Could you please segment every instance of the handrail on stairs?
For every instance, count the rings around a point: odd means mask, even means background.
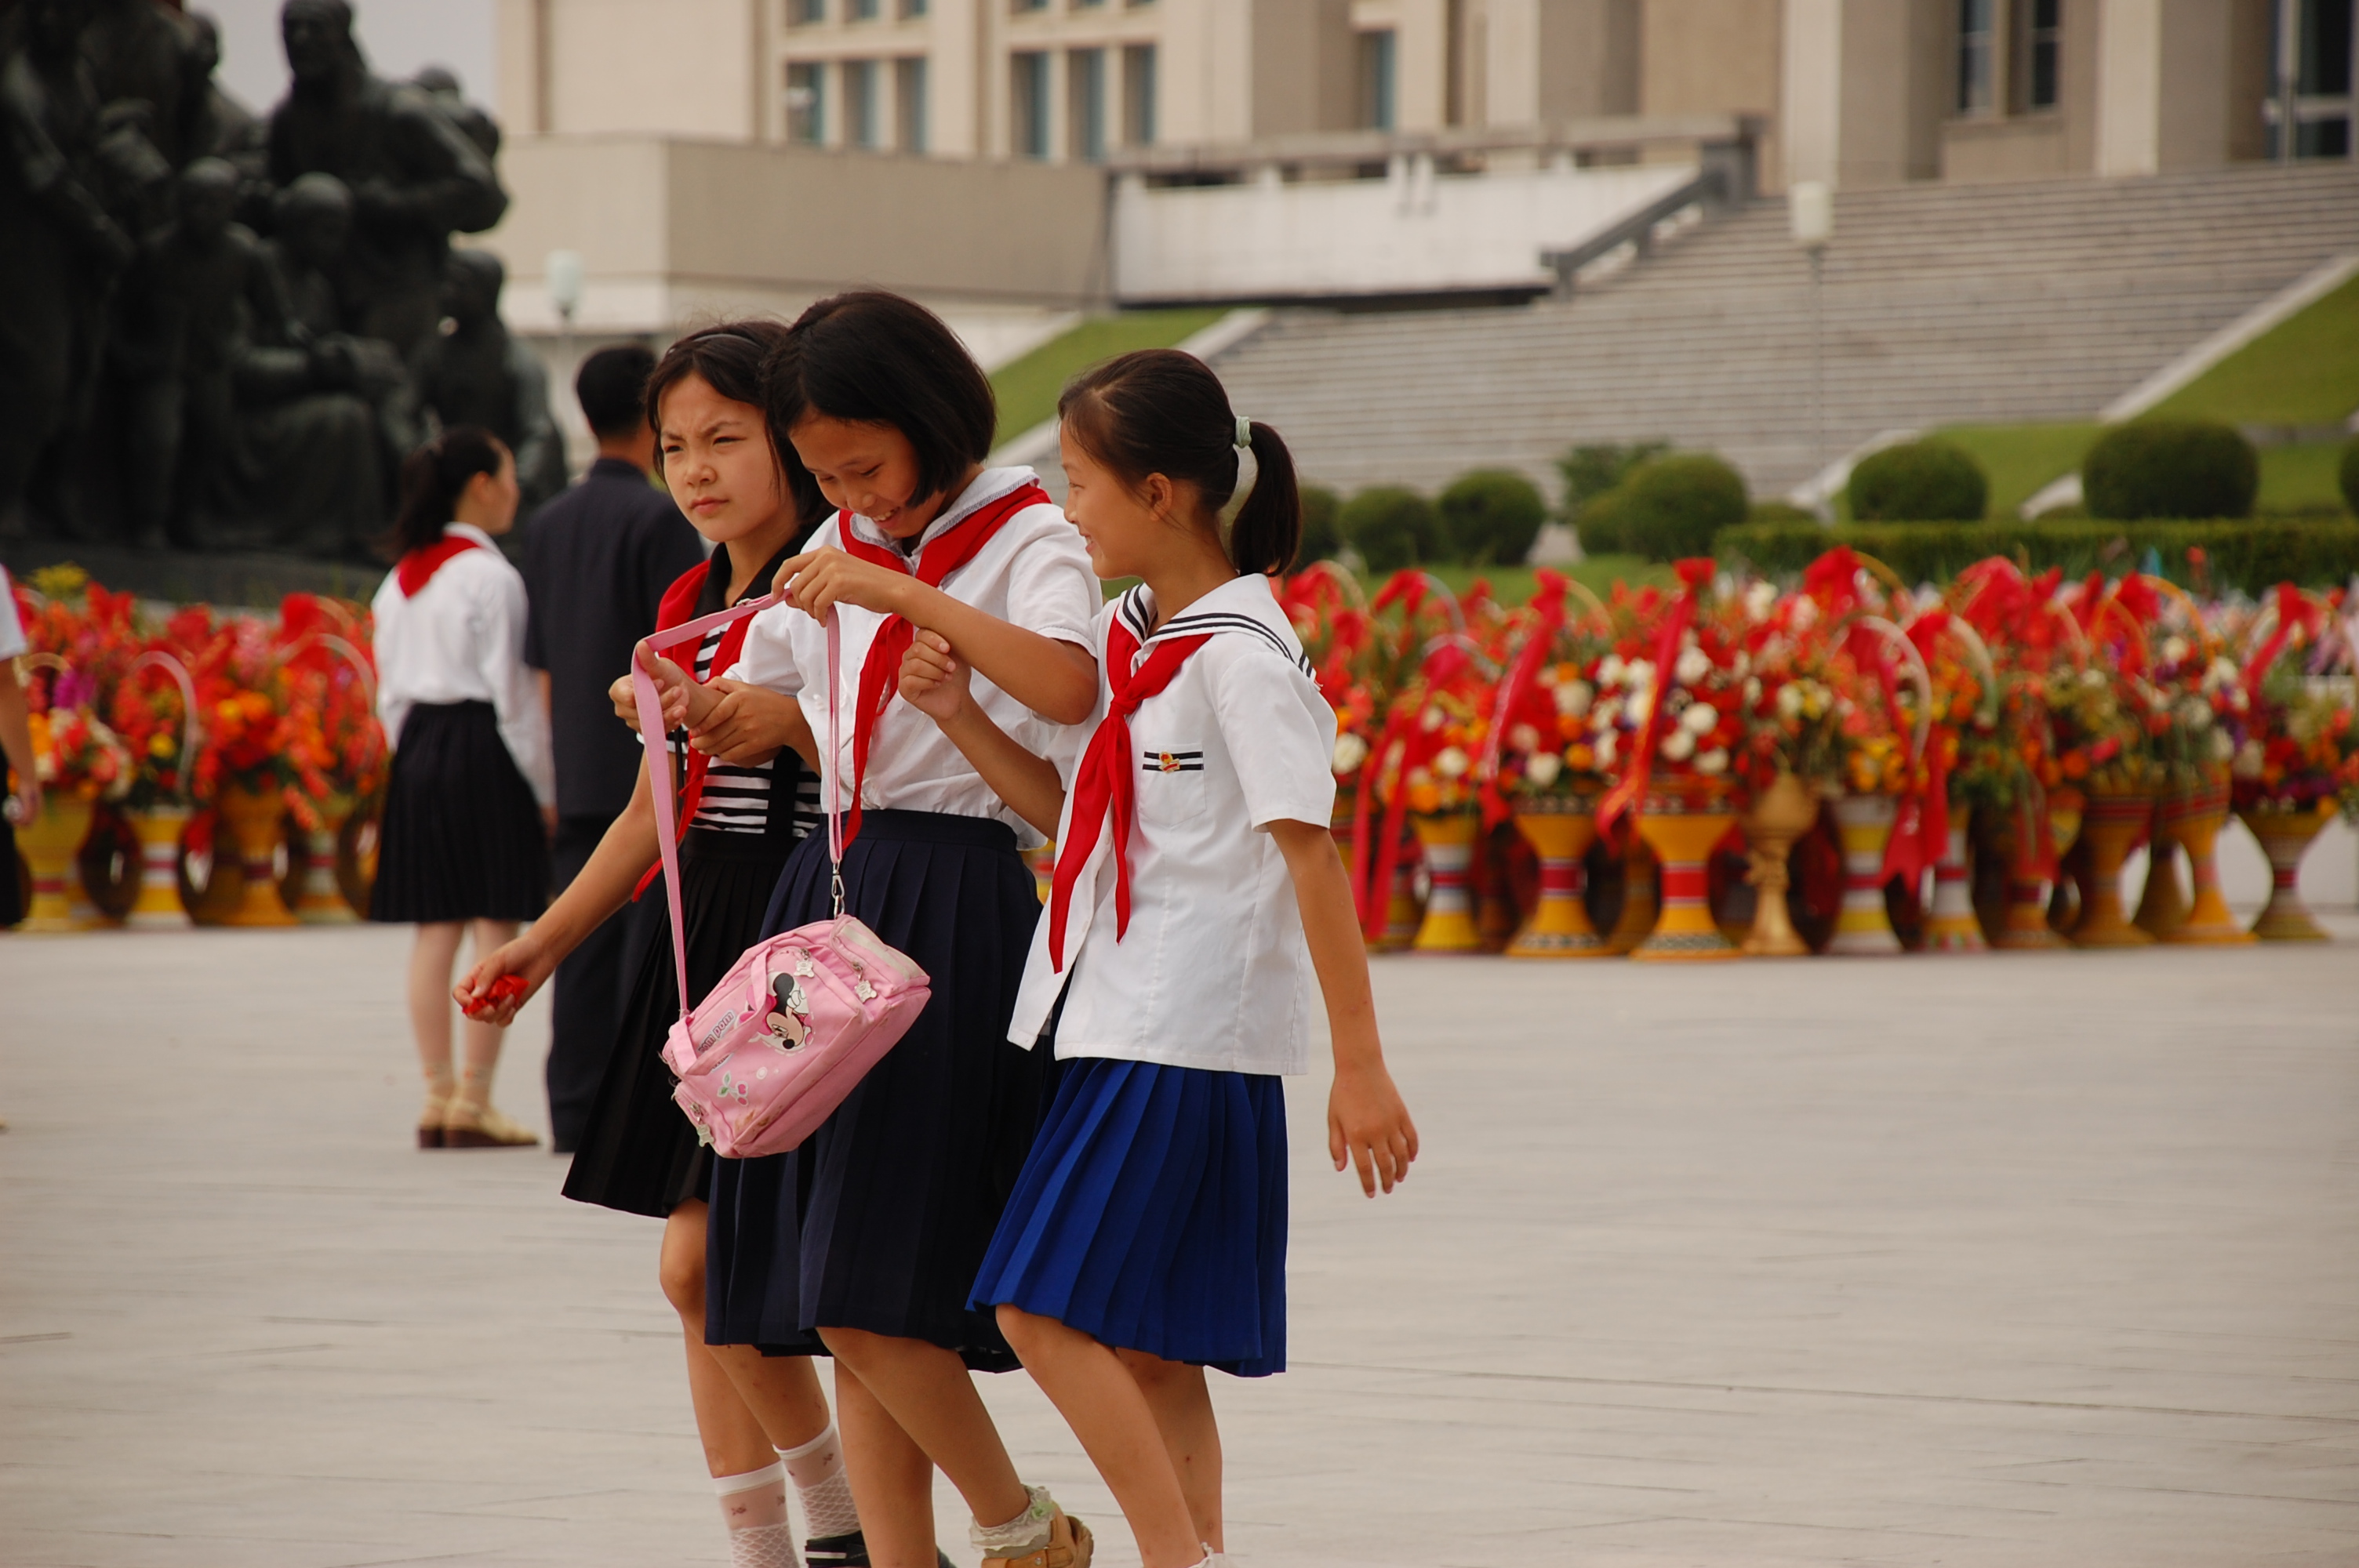
[[[1744,204],[1754,193],[1754,145],[1749,137],[1701,146],[1699,168],[1695,177],[1572,247],[1540,252],[1539,262],[1557,275],[1556,295],[1561,298],[1574,295],[1579,270],[1625,244],[1634,245],[1641,261],[1651,253],[1655,226],[1687,208],[1700,205],[1707,214],[1716,214]]]

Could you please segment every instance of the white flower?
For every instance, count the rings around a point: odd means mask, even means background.
[[[1607,687],[1617,687],[1625,683],[1628,674],[1628,666],[1618,654],[1608,654],[1601,662],[1597,673],[1600,683]]]
[[[1710,658],[1700,648],[1690,647],[1680,653],[1675,664],[1674,671],[1677,681],[1685,686],[1693,687],[1701,683],[1711,672],[1712,666]]]
[[[1749,706],[1759,702],[1764,686],[1758,676],[1747,676],[1742,689],[1743,701]]]
[[[1555,707],[1560,714],[1579,719],[1588,712],[1594,697],[1594,689],[1585,681],[1578,679],[1556,686],[1554,693]]]
[[[1608,730],[1597,737],[1593,751],[1594,766],[1601,772],[1609,771],[1615,765],[1620,736],[1617,730]]]
[[[2203,687],[2208,691],[2236,684],[2240,677],[2240,671],[2232,661],[2223,656],[2214,658],[2207,668],[2202,682]]]
[[[2175,665],[2185,662],[2190,651],[2190,645],[2183,636],[2172,635],[2165,639],[2161,648],[2162,659],[2166,665]]]
[[[1510,728],[1506,739],[1509,749],[1521,752],[1530,752],[1538,750],[1541,743],[1539,732],[1535,727],[1527,723],[1519,723]]]
[[[1534,786],[1544,789],[1552,784],[1559,775],[1562,766],[1561,759],[1554,752],[1535,752],[1525,760],[1525,774]]]
[[[1684,762],[1695,752],[1696,739],[1693,732],[1683,727],[1672,730],[1663,736],[1658,748],[1662,755],[1671,762]]]
[[[1773,584],[1762,579],[1755,582],[1746,589],[1744,600],[1745,610],[1749,622],[1756,624],[1767,622],[1777,602],[1777,590]]]
[[[2233,771],[2236,776],[2248,779],[2258,778],[2262,773],[2264,763],[2264,753],[2262,746],[2257,741],[2248,740],[2234,753]]]
[[[1438,730],[1445,723],[1447,716],[1440,705],[1429,705],[1420,714],[1420,728],[1427,732]]]
[[[1724,772],[1729,764],[1729,755],[1725,749],[1715,748],[1699,755],[1696,760],[1696,770],[1701,774],[1715,775]]]
[[[1462,776],[1468,772],[1471,762],[1467,753],[1459,747],[1451,746],[1442,750],[1434,759],[1434,771],[1446,779],[1455,779]]]
[[[2210,738],[2210,749],[2214,761],[2226,762],[2234,754],[2235,747],[2233,739],[2225,730],[2216,728],[2212,730]]]
[[[2190,695],[2181,699],[2179,705],[2180,720],[2192,730],[2201,730],[2210,728],[2213,720],[2213,714],[2209,703],[2200,697]]]
[[[2093,690],[2104,687],[2106,683],[2106,677],[2102,670],[2093,667],[2081,672],[2080,676],[2081,683],[2083,687]]]
[[[1654,708],[1656,697],[1651,687],[1637,689],[1628,700],[1625,706],[1626,716],[1633,725],[1642,725],[1647,721]]]
[[[1591,713],[1592,728],[1601,730],[1609,730],[1616,724],[1622,715],[1625,704],[1620,697],[1607,697],[1598,702]]]
[[[1804,694],[1799,683],[1789,683],[1779,687],[1776,701],[1777,710],[1781,719],[1790,721],[1799,718],[1804,705]]]
[[[1708,734],[1717,724],[1719,716],[1715,708],[1708,704],[1697,703],[1688,707],[1680,716],[1680,724],[1684,729],[1699,737]]]
[[[1633,687],[1651,687],[1656,684],[1657,669],[1653,662],[1644,658],[1630,661],[1626,666],[1626,681]]]
[[[1357,733],[1347,732],[1338,737],[1334,748],[1332,764],[1334,773],[1340,775],[1350,773],[1361,766],[1367,757],[1370,748],[1368,742]]]

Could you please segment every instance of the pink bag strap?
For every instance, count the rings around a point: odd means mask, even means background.
[[[634,656],[631,676],[655,814],[682,1019],[688,1018],[694,1005],[687,982],[673,781],[659,700],[652,677]],[[841,784],[838,769],[840,633],[837,616],[832,609],[827,622],[828,735],[824,774],[828,787],[827,820],[834,914],[842,917],[846,898],[840,867],[842,854]],[[783,602],[775,592],[652,634],[645,642],[650,652],[658,653]]]

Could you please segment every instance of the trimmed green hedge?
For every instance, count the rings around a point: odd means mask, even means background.
[[[1796,523],[1747,524],[1721,531],[1715,542],[1719,557],[1770,576],[1798,572],[1824,551],[1843,543],[1878,558],[1911,583],[1947,581],[1971,564],[1995,554],[2017,558],[2035,573],[2060,566],[2069,577],[2097,570],[2117,573],[2136,568],[2151,548],[2162,563],[2163,575],[2184,585],[2190,581],[2186,551],[2195,546],[2206,552],[2209,580],[2215,589],[2239,588],[2256,594],[2282,580],[2323,588],[2345,582],[2359,570],[2359,523],[2246,521],[2111,523],[2042,519],[2029,522],[1875,524],[1827,526]]]

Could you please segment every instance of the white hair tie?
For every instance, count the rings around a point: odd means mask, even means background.
[[[1231,496],[1218,513],[1219,534],[1223,548],[1228,547],[1234,522],[1258,479],[1258,464],[1251,446],[1251,420],[1240,416],[1236,420],[1234,446],[1238,452],[1238,473]]]
[[[1250,449],[1252,443],[1252,422],[1247,416],[1236,416],[1234,443],[1236,448]]]

